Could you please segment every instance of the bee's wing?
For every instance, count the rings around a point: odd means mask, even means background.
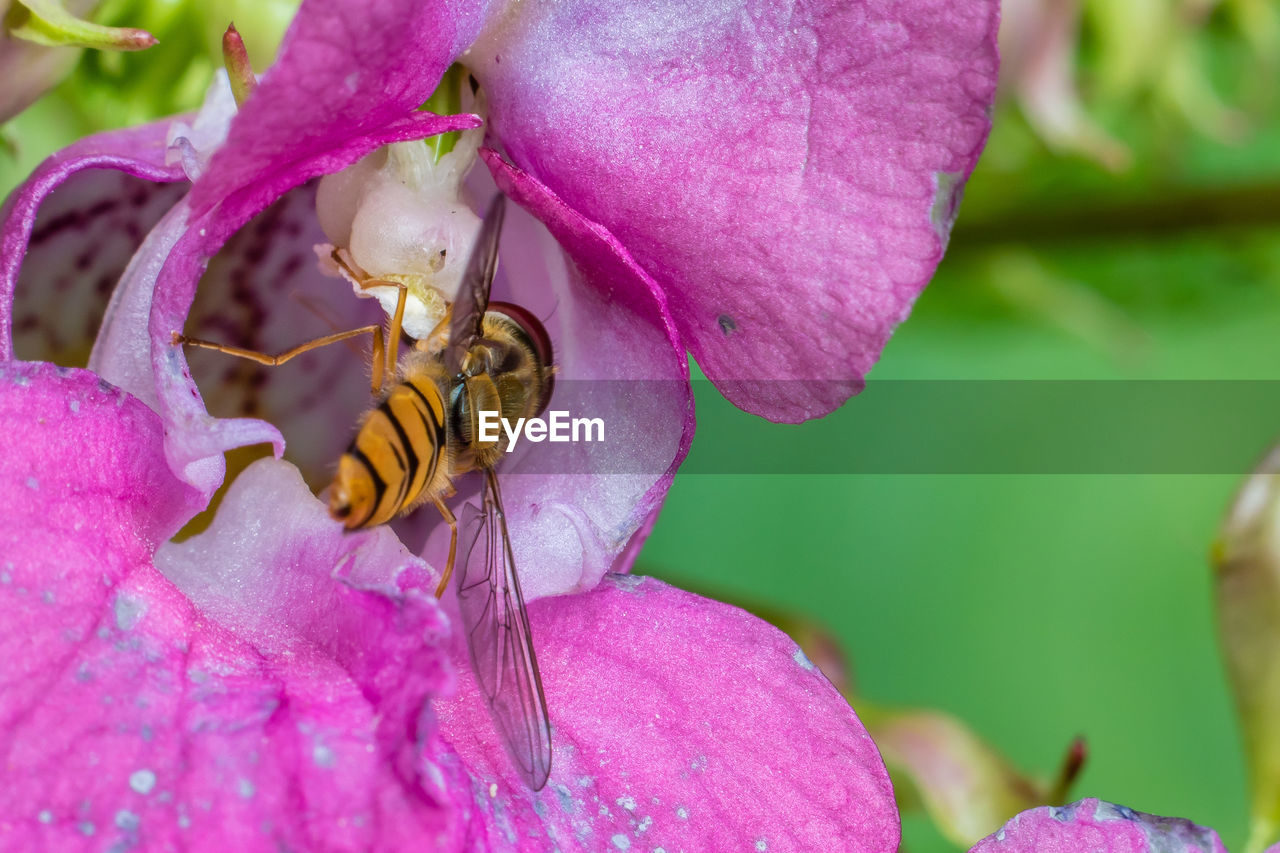
[[[463,576],[458,587],[458,598],[473,670],[488,703],[493,720],[520,775],[533,791],[541,790],[549,776],[552,757],[548,712],[506,524],[496,475],[492,469],[485,469],[484,511],[480,514],[470,504],[464,510],[463,525],[469,545],[463,555]]]
[[[463,358],[473,342],[481,336],[481,323],[488,304],[491,285],[496,271],[499,239],[505,211],[505,197],[499,192],[491,202],[484,217],[465,272],[452,306],[448,341],[444,351],[444,359],[449,375],[456,375],[460,370]]]

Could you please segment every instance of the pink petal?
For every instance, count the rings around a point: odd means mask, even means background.
[[[198,508],[196,496],[168,472],[162,453],[163,434],[152,411],[87,371],[58,368],[48,364],[13,362],[0,365],[0,434],[5,436],[5,450],[0,456],[0,486],[6,494],[0,500],[7,532],[0,555],[16,565],[41,559],[42,552],[61,557],[79,541],[75,534],[83,533],[88,543],[105,534],[104,524],[129,530],[129,545],[146,551],[172,536]],[[97,561],[87,547],[83,573],[96,577]]]
[[[322,173],[337,171],[360,157],[336,154],[363,147],[364,137],[387,137],[387,130],[414,120],[413,111],[429,97],[447,66],[472,41],[481,24],[485,3],[471,1],[446,3],[399,0],[356,6],[342,0],[310,0],[297,16],[285,38],[278,57],[236,119],[226,145],[214,157],[208,173],[193,191],[193,209],[198,216],[232,193],[306,161],[329,160]],[[255,205],[259,210],[287,187]],[[415,138],[430,134],[410,132],[397,138]]]
[[[436,703],[442,735],[471,770],[473,822],[483,817],[492,837],[475,841],[501,849],[664,850],[889,851],[898,847],[898,817],[888,776],[873,743],[845,701],[784,634],[743,611],[688,594],[644,577],[610,576],[589,594],[542,600],[529,609],[552,724],[554,753],[550,782],[534,795],[519,782],[490,726],[475,724],[484,707],[467,672],[460,673],[458,695]]]
[[[942,255],[963,185],[985,140],[996,77],[996,2],[908,2],[752,8],[729,2],[690,10],[687,5],[578,2],[515,5],[486,31],[466,59],[490,97],[492,128],[511,158],[585,216],[607,228],[666,291],[682,337],[708,376],[739,406],[774,419],[796,421],[825,414],[857,390],[897,323],[902,321]]]
[[[182,546],[166,546],[166,561],[206,609],[200,611],[152,565],[151,551],[198,496],[169,475],[160,450],[163,426],[155,413],[86,372],[13,364],[0,376],[0,422],[12,444],[0,460],[0,541],[5,558],[0,575],[0,749],[6,761],[0,792],[0,848],[69,849],[84,845],[203,850],[404,849],[409,843],[459,850],[464,829],[451,820],[450,794],[458,770],[431,762],[441,747],[420,707],[432,692],[449,686],[451,675],[440,641],[446,634],[434,601],[413,584],[427,576],[386,534],[349,538],[335,532],[299,483],[279,476],[280,463],[265,462],[228,496],[228,521]],[[245,514],[256,516],[258,537],[246,532]],[[330,576],[335,562],[342,563],[345,581]],[[257,614],[242,608],[249,601],[263,606]]]
[[[1042,807],[1025,811],[1011,819],[1002,830],[978,843],[970,853],[1078,853],[1085,850],[1103,853],[1227,853],[1214,830],[1200,827],[1187,820],[1153,816],[1089,797],[1064,807]]]
[[[5,205],[3,231],[0,235],[0,360],[13,359],[13,303],[17,279],[41,204],[52,192],[76,173],[94,169],[114,169],[131,176],[162,182],[181,180],[184,176],[179,165],[166,165],[166,136],[171,122],[167,120],[133,128],[100,134],[86,138],[52,156],[39,166],[29,179],[11,195]]]

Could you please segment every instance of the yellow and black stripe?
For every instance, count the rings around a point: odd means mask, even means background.
[[[350,529],[368,527],[386,523],[405,510],[415,505],[425,489],[433,482],[445,463],[447,448],[444,404],[438,387],[429,376],[409,377],[392,388],[384,400],[370,412],[340,463],[340,468],[363,470],[371,486],[366,498],[352,502],[350,517],[343,522]]]

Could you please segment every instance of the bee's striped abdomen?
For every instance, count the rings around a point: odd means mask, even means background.
[[[409,378],[393,387],[383,401],[369,413],[346,454],[341,458],[330,506],[349,530],[386,523],[407,508],[414,506],[440,470],[447,451],[444,404],[436,384],[427,376]]]

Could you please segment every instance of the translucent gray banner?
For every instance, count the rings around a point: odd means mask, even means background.
[[[733,409],[707,381],[695,382],[700,428],[682,472],[706,474],[1242,474],[1252,469],[1280,435],[1280,380],[1126,381],[890,380],[869,382],[863,392],[827,418],[798,425],[773,424]],[[671,456],[662,457],[663,434],[677,432],[681,414],[669,402],[680,398],[678,386],[662,382],[558,382],[550,407],[572,418],[603,418],[605,440],[590,445],[545,442],[525,447],[512,473],[655,473],[665,470]],[[812,386],[825,380],[775,382],[752,380],[752,389],[794,399],[798,384]],[[652,444],[653,456],[636,452],[637,442]],[[641,429],[625,421],[632,414],[645,418]]]

